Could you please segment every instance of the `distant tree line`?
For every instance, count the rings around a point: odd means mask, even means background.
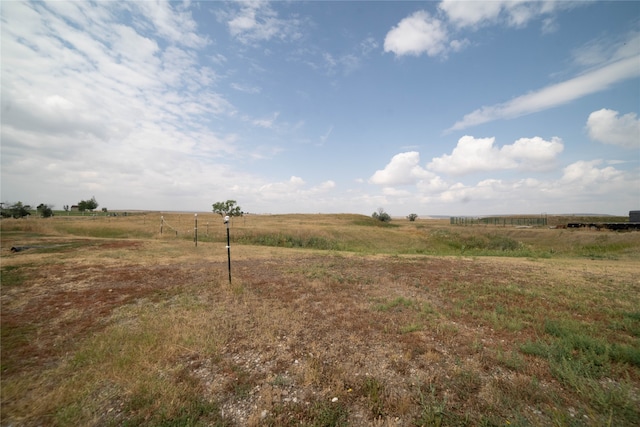
[[[32,209],[30,205],[26,205],[19,201],[19,202],[11,204],[9,203],[0,203],[1,208],[0,211],[0,215],[4,218],[22,218],[31,215]]]
[[[32,205],[24,204],[21,201],[13,203],[4,202],[0,203],[0,216],[4,218],[23,218],[32,215],[34,209],[30,206]],[[35,209],[35,213],[40,216],[46,218],[54,216],[53,205],[51,204],[40,203]],[[90,199],[86,200],[81,200],[78,204],[78,210],[82,212],[87,211],[92,211],[98,207],[99,205],[94,196]],[[69,212],[69,206],[64,204],[64,210]],[[106,212],[106,207],[102,210]]]

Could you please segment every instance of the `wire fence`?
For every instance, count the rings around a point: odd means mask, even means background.
[[[547,226],[548,223],[546,214],[541,216],[529,217],[500,216],[488,217],[450,217],[450,225],[483,225],[508,226]]]

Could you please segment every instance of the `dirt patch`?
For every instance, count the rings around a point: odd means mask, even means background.
[[[170,266],[154,266],[150,267],[128,266],[83,265],[80,269],[75,265],[54,264],[29,269],[24,285],[3,289],[1,318],[3,331],[3,340],[12,340],[18,343],[2,345],[3,377],[8,376],[27,367],[50,363],[56,358],[72,350],[75,340],[105,325],[114,309],[140,299],[151,299],[165,297],[169,293],[179,291],[184,284],[203,279],[199,272],[189,268],[177,268]],[[140,245],[118,245],[118,249],[125,247],[134,248]],[[103,245],[110,248],[114,245]]]

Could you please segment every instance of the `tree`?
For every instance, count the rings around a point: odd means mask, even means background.
[[[217,213],[224,217],[225,216],[242,216],[243,214],[241,207],[237,205],[235,200],[228,200],[225,202],[217,202],[212,205],[214,213]]]
[[[92,211],[98,207],[98,203],[95,198],[95,197],[90,198],[92,199],[87,200],[83,200],[78,203],[78,208],[82,213],[86,210]]]
[[[412,213],[407,216],[407,219],[412,222],[416,220],[418,217],[418,215],[414,213]]]
[[[41,203],[41,204],[37,206],[36,210],[41,216],[45,218],[52,217],[54,214],[51,206],[46,204]]]
[[[9,206],[9,208],[2,208],[2,216],[5,217],[22,218],[30,215],[31,205],[23,205],[22,202],[18,202]]]
[[[391,218],[389,214],[385,212],[383,208],[379,208],[378,211],[373,213],[372,216],[373,218],[383,222],[390,222]]]

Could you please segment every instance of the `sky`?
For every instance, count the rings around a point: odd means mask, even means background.
[[[528,214],[592,213],[622,215],[640,208],[640,6],[637,1],[349,1],[146,1],[126,2],[78,1],[1,1],[1,202],[52,205],[56,210],[95,197],[100,209],[210,212],[213,203],[233,199],[247,213],[372,213],[381,209],[393,216]]]

